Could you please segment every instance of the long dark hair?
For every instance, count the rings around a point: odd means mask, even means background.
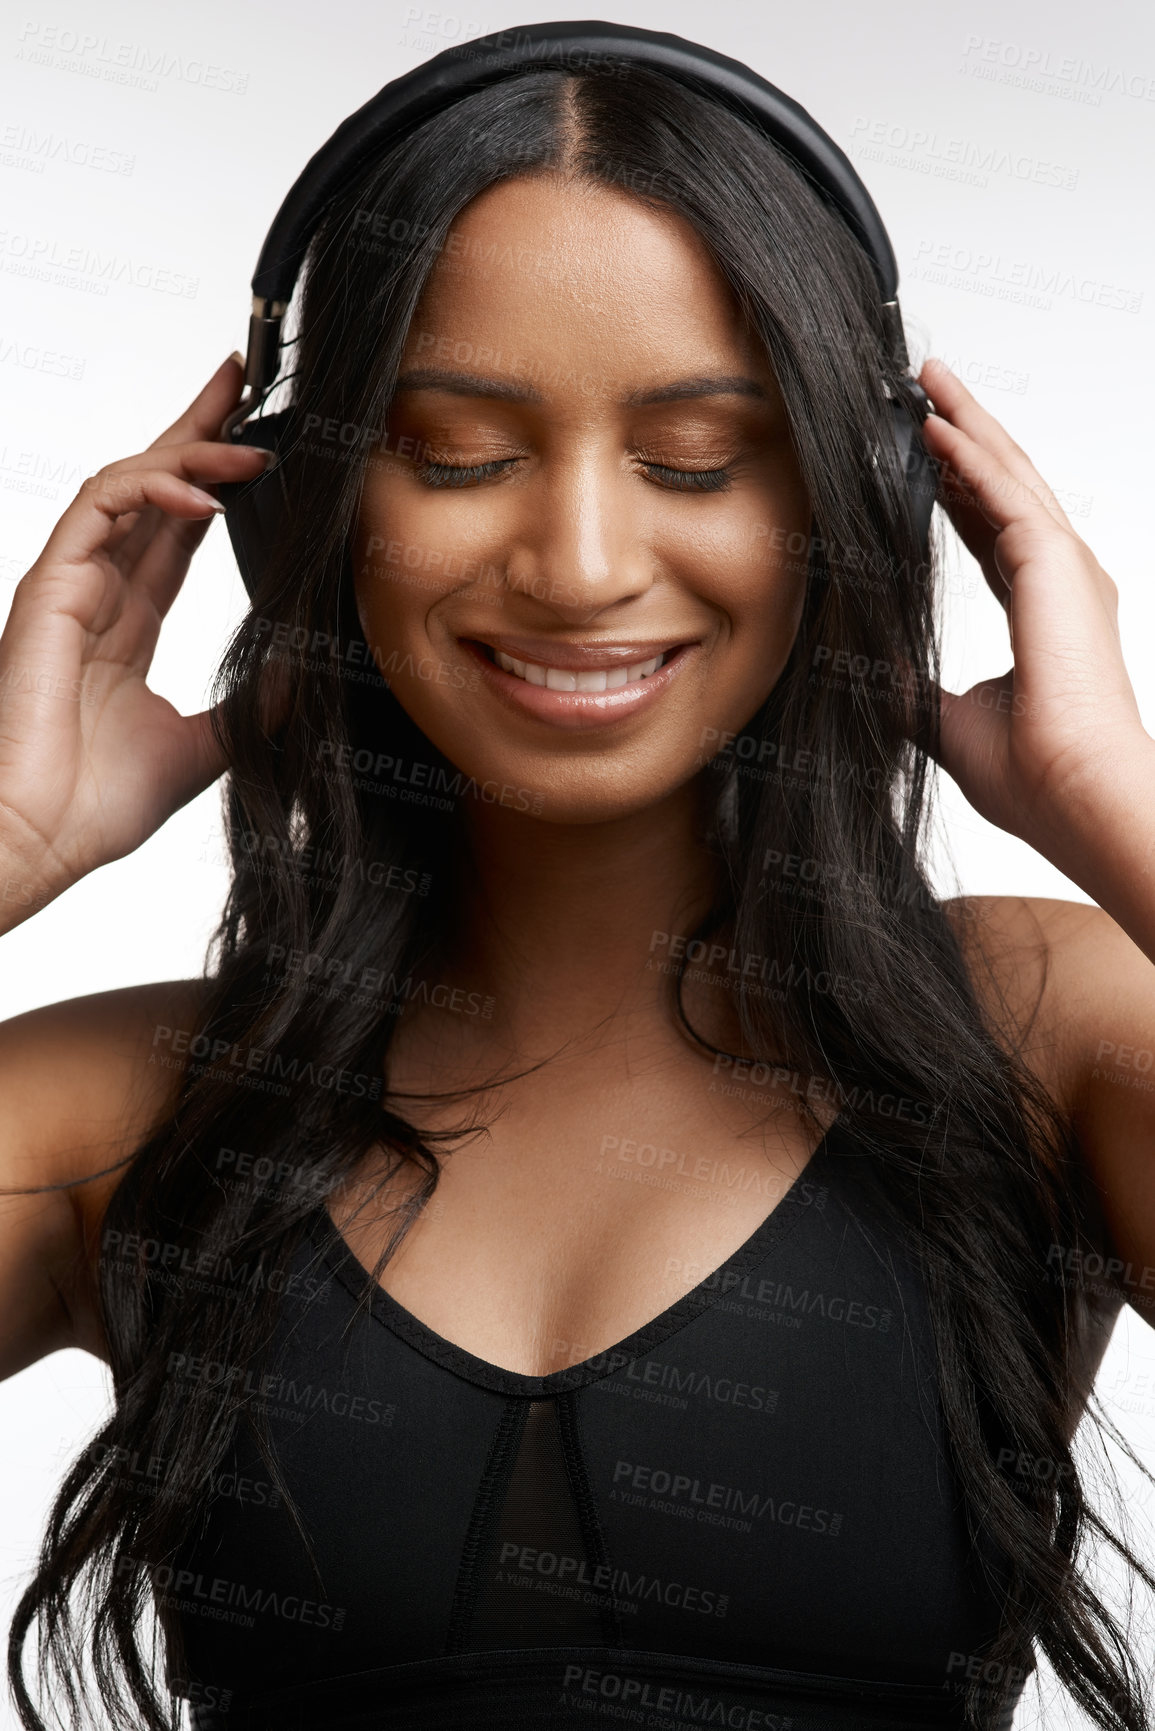
[[[296,407],[296,437],[281,461],[291,512],[218,674],[232,886],[207,961],[202,1012],[181,1040],[186,1062],[172,1114],[131,1157],[106,1211],[106,1242],[173,1240],[256,1270],[283,1258],[306,1217],[376,1146],[423,1175],[375,1269],[378,1275],[438,1181],[436,1144],[464,1131],[418,1132],[387,1085],[395,1015],[442,979],[468,802],[486,797],[411,722],[366,652],[352,596],[351,544],[366,462],[389,460],[381,436],[403,344],[431,266],[462,207],[498,180],[559,167],[685,217],[705,242],[777,374],[812,506],[815,532],[796,555],[808,573],[803,619],[785,671],[738,740],[702,749],[723,891],[685,947],[718,939],[751,956],[775,989],[738,994],[744,1050],[814,1080],[841,1110],[928,1282],[949,1443],[971,1520],[1007,1556],[1005,1619],[979,1670],[987,1677],[1030,1673],[1039,1648],[1085,1712],[1110,1731],[1146,1731],[1142,1687],[1123,1632],[1076,1565],[1089,1532],[1105,1537],[1154,1590],[1155,1579],[1087,1502],[1070,1448],[1084,1295],[1054,1280],[1054,1247],[1090,1249],[1090,1199],[1075,1145],[1050,1097],[978,1001],[963,939],[921,865],[928,832],[939,657],[935,594],[888,445],[889,395],[907,388],[889,364],[875,284],[863,252],[794,166],[738,116],[656,74],[609,63],[572,73],[542,67],[467,97],[379,157],[330,209],[310,248],[285,394]],[[167,1375],[174,1351],[246,1366],[271,1338],[276,1290],[254,1279],[189,1297],[142,1260],[132,1268],[101,1254],[100,1298],[115,1391],[115,1412],[66,1477],[12,1627],[8,1670],[23,1725],[44,1731],[22,1674],[24,1637],[38,1624],[40,1686],[52,1675],[77,1724],[93,1699],[79,1662],[86,1649],[109,1722],[160,1731],[174,1722],[141,1638],[154,1571],[174,1555],[241,1420],[269,1445],[242,1399],[210,1407]],[[259,1150],[303,1183],[222,1186],[221,1149]],[[162,1495],[140,1499],[116,1471],[125,1450],[169,1462]],[[686,957],[670,979],[670,1011],[705,1051],[682,1006]],[[976,1682],[967,1701],[973,1725],[996,1723],[991,1693]],[[1054,1464],[1047,1476],[1014,1472],[1022,1456]],[[82,1589],[91,1620],[83,1629],[70,1600]]]

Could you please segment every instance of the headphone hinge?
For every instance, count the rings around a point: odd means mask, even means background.
[[[276,376],[279,364],[280,331],[288,303],[254,296],[250,315],[244,378],[245,396],[223,423],[220,436],[226,439],[239,440],[242,425],[263,399]]]
[[[254,297],[250,319],[246,361],[245,386],[256,395],[264,391],[275,377],[279,358],[279,341],[281,328],[287,303]]]
[[[900,375],[910,371],[910,363],[898,298],[881,303],[887,358]]]

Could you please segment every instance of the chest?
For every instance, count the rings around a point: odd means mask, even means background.
[[[529,1375],[548,1375],[612,1347],[686,1294],[741,1247],[792,1188],[834,1114],[828,1107],[817,1129],[790,1098],[754,1087],[726,1088],[710,1063],[691,1053],[637,1067],[633,1074],[593,1061],[551,1067],[482,1101],[484,1131],[457,1145],[440,1144],[441,1179],[380,1278],[383,1289],[437,1334],[493,1364]],[[358,1186],[330,1201],[330,1213],[359,1262],[372,1269],[391,1230],[394,1208],[416,1193],[421,1175],[407,1164],[377,1199],[367,1200]],[[456,1120],[452,1108],[421,1113],[422,1128],[444,1127]]]

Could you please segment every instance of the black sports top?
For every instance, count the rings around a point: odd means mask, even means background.
[[[188,1674],[169,1683],[189,1698],[195,1731],[577,1726],[740,1727],[744,1731],[906,1731],[962,1723],[966,1679],[984,1675],[982,1646],[999,1628],[1001,1598],[975,1557],[946,1449],[925,1289],[881,1209],[873,1169],[838,1119],[783,1199],[726,1262],[648,1324],[597,1357],[542,1377],[500,1369],[439,1337],[371,1279],[321,1206],[293,1258],[267,1359],[243,1372],[250,1395],[266,1407],[278,1460],[313,1547],[317,1571],[244,1426],[204,1502],[202,1526],[156,1583],[163,1618],[182,1628]],[[174,1368],[217,1400],[229,1368],[194,1359]],[[1001,1723],[1009,1725],[1022,1680],[1012,1675]]]

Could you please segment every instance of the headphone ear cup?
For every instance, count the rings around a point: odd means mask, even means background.
[[[242,579],[251,600],[264,569],[265,560],[287,511],[287,497],[283,472],[278,462],[249,482],[218,484],[217,493],[225,508],[225,521]],[[256,419],[243,425],[233,442],[278,452],[289,445],[293,410],[284,411]]]
[[[938,489],[938,466],[927,451],[920,434],[921,420],[899,398],[890,398],[893,435],[899,462],[905,479],[923,562],[929,560],[931,519]],[[916,387],[919,396],[930,406],[920,387]]]

